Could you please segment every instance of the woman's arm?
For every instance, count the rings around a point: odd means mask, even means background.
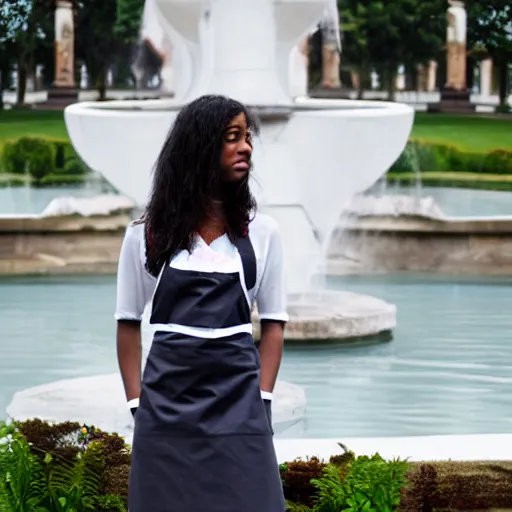
[[[117,354],[119,367],[129,407],[133,413],[137,406],[141,387],[141,372],[142,354],[141,331],[141,319],[146,304],[150,299],[156,280],[147,274],[143,260],[145,253],[143,223],[128,226],[121,250],[117,278],[117,301],[115,317],[117,321]]]
[[[262,395],[264,398],[266,393],[272,393],[277,379],[282,357],[284,342],[284,323],[280,322],[268,321],[262,320],[261,325],[260,358],[261,363],[260,378],[260,387],[264,394]]]
[[[281,362],[284,342],[284,327],[288,319],[287,311],[284,260],[281,239],[277,224],[269,219],[269,225],[270,233],[267,253],[264,264],[264,268],[256,299],[261,323],[260,356],[261,367],[260,372],[260,383],[263,399],[271,399]]]
[[[117,354],[119,367],[128,403],[139,398],[141,385],[141,371],[142,349],[140,322],[120,320],[117,323]],[[136,402],[132,403],[137,406]]]

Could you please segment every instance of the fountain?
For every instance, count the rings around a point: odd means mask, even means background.
[[[396,307],[376,298],[347,293],[311,289],[311,281],[321,267],[332,234],[347,200],[370,186],[388,169],[404,148],[412,126],[413,109],[395,103],[300,98],[294,102],[289,92],[288,72],[291,50],[322,16],[329,0],[155,0],[157,14],[173,45],[174,99],[78,103],[65,109],[65,119],[72,143],[85,162],[101,174],[123,194],[143,206],[148,196],[151,169],[169,128],[183,104],[205,93],[223,94],[236,98],[257,110],[262,120],[262,133],[254,148],[255,177],[253,189],[262,210],[272,216],[279,224],[284,244],[290,301],[289,310],[291,318],[287,338],[315,340],[360,337],[390,331],[395,327]],[[130,436],[131,422],[122,400],[122,387],[118,375],[59,382],[17,393],[7,411],[10,416],[19,419],[36,416],[52,420],[69,419],[71,410],[76,419]],[[305,391],[292,384],[278,382],[274,407],[274,428],[279,434],[305,417]],[[98,404],[91,389],[108,389],[102,392],[102,403]],[[145,350],[150,337],[145,333]]]
[[[368,334],[391,330],[395,324],[394,307],[373,298],[358,301],[358,308],[348,307],[353,296],[334,298],[321,292],[311,293],[311,279],[318,271],[345,202],[355,194],[368,188],[387,170],[404,148],[412,126],[413,110],[409,107],[394,103],[303,98],[293,101],[289,89],[288,73],[290,53],[301,37],[311,29],[322,16],[330,0],[267,0],[257,3],[250,0],[154,0],[155,8],[173,44],[174,99],[77,103],[65,110],[66,123],[73,145],[87,164],[102,174],[122,193],[143,205],[148,197],[151,169],[169,128],[182,105],[204,93],[226,94],[250,105],[258,111],[262,120],[262,134],[254,146],[255,177],[253,189],[262,210],[271,215],[279,223],[284,244],[293,331],[300,338],[344,337],[343,331],[324,328],[333,317],[347,317],[351,323],[356,315],[364,327],[366,317],[379,317]],[[359,332],[350,331],[350,336],[357,336]]]

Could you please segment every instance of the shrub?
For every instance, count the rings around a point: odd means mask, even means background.
[[[87,179],[86,175],[51,174],[44,177],[40,180],[38,184],[42,186],[47,186],[70,185],[75,185],[85,183]]]
[[[409,141],[405,149],[395,163],[391,166],[390,171],[395,173],[416,172],[472,172],[477,173],[482,172],[512,174],[512,152],[505,150],[496,150],[486,154],[467,152],[461,150],[454,146],[436,143],[431,143],[414,139]]]
[[[413,144],[408,143],[403,151],[396,161],[392,166],[390,170],[394,172],[417,172],[420,170],[419,161],[416,149]]]
[[[65,165],[66,161],[66,147],[69,143],[62,141],[54,141],[53,144],[55,148],[55,169],[63,169]]]
[[[21,176],[8,176],[7,179],[0,179],[0,188],[15,187],[19,187],[26,186],[29,182],[30,184],[30,178],[28,181],[25,177]],[[0,172],[0,176],[1,178],[1,174]]]
[[[72,158],[66,161],[63,174],[70,175],[82,175],[87,173],[88,169],[84,163],[78,158]]]
[[[485,510],[508,509],[512,506],[512,462],[447,462],[415,463],[410,465],[410,471],[407,477],[411,485],[403,488],[401,510],[407,511],[412,510]]]
[[[23,137],[15,141],[5,143],[3,151],[2,159],[4,170],[9,173],[16,174],[30,174],[34,179],[38,180],[48,174],[52,174],[55,170],[55,148],[52,143],[42,138],[28,137]]]
[[[97,429],[70,422],[51,424],[37,419],[8,426],[0,424],[0,510],[18,511],[33,510],[84,512],[90,510],[109,512],[126,512],[127,502],[128,474],[130,455],[123,439],[116,435],[107,434]]]
[[[512,151],[502,150],[494,150],[485,156],[483,160],[483,171],[491,173],[497,173],[512,174]]]

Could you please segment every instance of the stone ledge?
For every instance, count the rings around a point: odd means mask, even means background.
[[[512,233],[512,217],[453,218],[437,219],[426,218],[418,216],[366,216],[354,219],[346,226],[336,231],[338,235],[344,231],[351,232],[357,231],[374,232],[398,232],[421,233],[437,233],[454,234],[459,233],[472,234],[481,234]]]
[[[124,232],[127,226],[131,221],[131,215],[127,213],[119,213],[107,216],[101,215],[93,215],[86,217],[77,215],[46,217],[18,215],[0,216],[0,238],[7,234],[11,235],[15,234],[19,235],[23,235],[43,233],[77,233],[86,231],[101,232]]]

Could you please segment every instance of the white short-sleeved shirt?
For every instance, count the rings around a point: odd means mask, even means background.
[[[249,236],[256,256],[257,272],[256,283],[252,290],[248,290],[248,299],[252,307],[256,302],[260,319],[288,322],[284,261],[280,232],[276,223],[271,217],[258,213],[249,225]],[[118,266],[116,320],[141,320],[146,305],[152,300],[158,280],[146,271],[145,227],[143,223],[128,225],[122,247]],[[207,250],[230,257],[237,250],[226,235],[212,242],[208,248],[199,236],[190,256],[194,256],[196,249]],[[182,251],[173,260],[173,266],[179,266],[179,259],[184,256]]]

